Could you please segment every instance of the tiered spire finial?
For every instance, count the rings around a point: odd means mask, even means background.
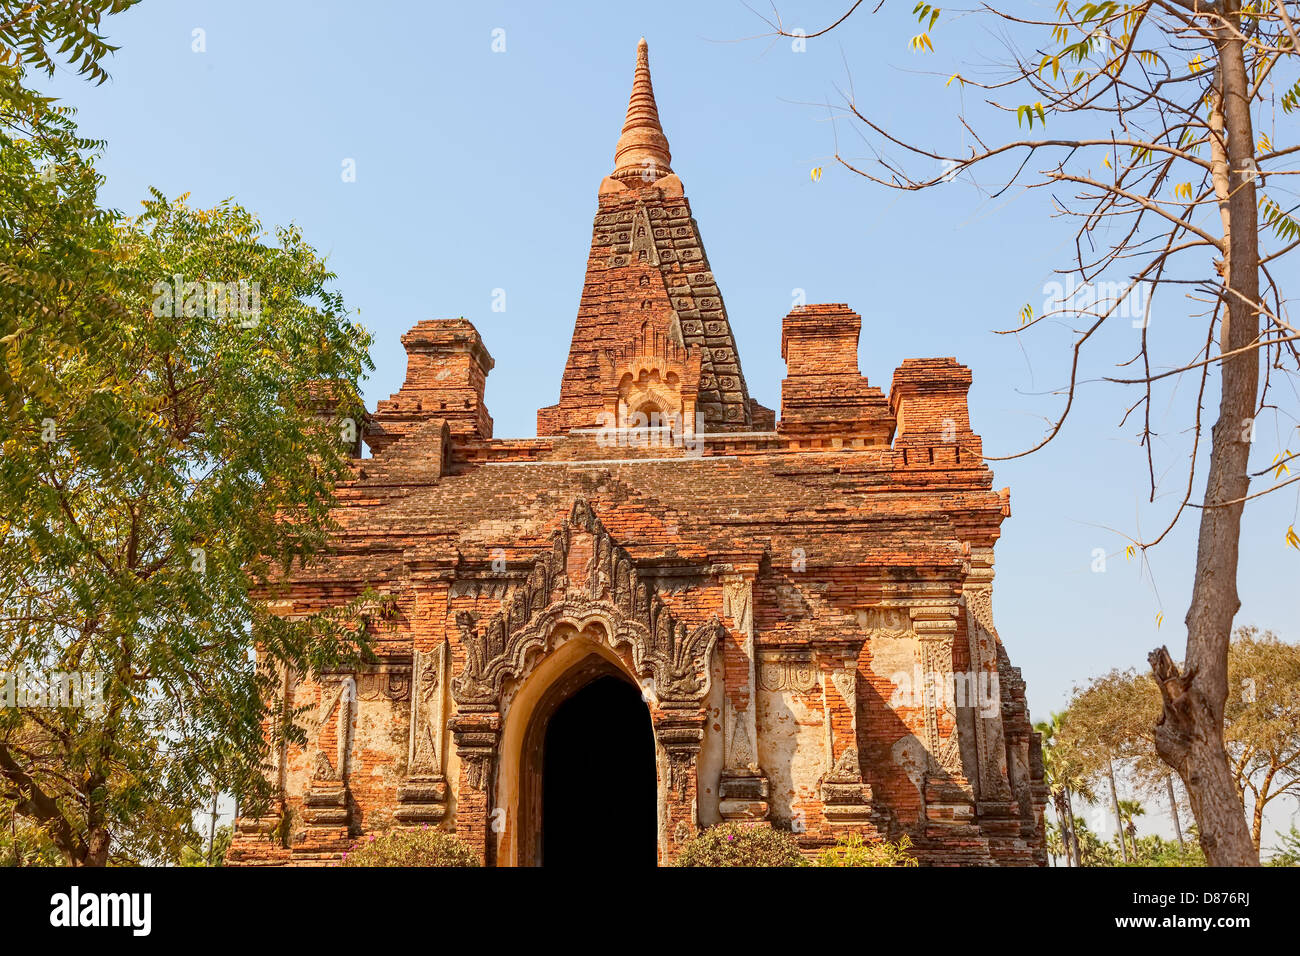
[[[614,157],[615,168],[610,177],[630,185],[649,184],[672,173],[669,145],[661,126],[653,91],[648,61],[648,46],[643,36],[638,44],[634,82],[625,121]]]

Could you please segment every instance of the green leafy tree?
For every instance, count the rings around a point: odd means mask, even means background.
[[[200,211],[155,195],[138,219],[77,234],[72,258],[84,254],[89,281],[64,280],[15,315],[10,367],[19,401],[5,405],[0,463],[0,577],[5,609],[4,663],[10,672],[67,673],[102,682],[97,706],[10,709],[0,725],[0,772],[19,811],[47,830],[71,863],[103,864],[113,840],[140,859],[173,859],[190,837],[190,814],[220,782],[253,803],[266,794],[262,775],[264,704],[277,668],[319,669],[357,653],[365,626],[346,609],[301,623],[277,620],[252,593],[272,586],[278,573],[322,550],[327,540],[333,484],[349,473],[362,413],[355,382],[368,366],[368,335],[349,320],[323,261],[294,228],[279,229],[269,244],[258,219],[234,203]],[[13,251],[16,258],[65,257],[71,236],[57,232]]]
[[[1229,675],[1233,691],[1225,705],[1225,744],[1233,786],[1250,812],[1250,834],[1253,846],[1260,845],[1266,808],[1280,797],[1300,792],[1300,645],[1284,642],[1271,632],[1248,626],[1237,629],[1230,648]],[[1161,707],[1160,691],[1150,674],[1114,670],[1075,690],[1055,739],[1073,748],[1085,774],[1095,781],[1108,776],[1110,760],[1122,763],[1129,779],[1147,795],[1169,794],[1172,815],[1178,813],[1165,765],[1157,751],[1153,721]]]
[[[1094,801],[1094,793],[1084,765],[1063,732],[1063,713],[1051,713],[1050,720],[1035,724],[1035,729],[1040,735],[1046,781],[1060,828],[1061,849],[1068,866],[1079,866],[1080,850],[1071,825],[1074,818],[1073,799],[1076,794],[1087,803]]]
[[[53,75],[60,60],[74,67],[77,73],[100,84],[110,77],[101,62],[116,50],[99,31],[104,17],[123,12],[140,0],[78,0],[74,2],[34,2],[30,0],[0,0],[0,76],[12,84],[23,70],[33,70]]]
[[[263,600],[292,562],[309,560],[327,541],[333,485],[349,473],[363,414],[356,383],[368,368],[368,334],[351,321],[322,259],[292,226],[267,234],[256,217],[231,201],[205,211],[154,193],[137,219],[125,220],[98,206],[97,144],[78,138],[69,112],[23,86],[26,69],[52,71],[59,56],[71,57],[78,72],[103,82],[102,58],[112,50],[98,31],[101,17],[132,5],[126,1],[70,4],[0,3],[0,361],[0,670],[15,676],[6,692],[25,696],[26,706],[0,708],[0,806],[42,834],[72,865],[174,860],[195,838],[191,812],[221,784],[252,806],[266,799],[264,725],[278,722],[285,737],[301,739],[290,714],[268,714],[264,704],[277,670],[327,667],[365,652],[365,622],[349,607],[299,623],[275,619]]]
[[[86,156],[104,144],[78,137],[71,110],[36,92],[27,81],[32,71],[52,77],[61,61],[75,73],[99,84],[109,77],[102,61],[115,50],[98,31],[103,17],[132,7],[138,0],[85,0],[76,4],[0,0],[0,227],[4,242],[0,267],[0,399],[13,411],[23,400],[23,390],[12,380],[18,369],[29,378],[39,373],[42,364],[56,366],[62,353],[34,354],[21,348],[18,322],[33,306],[76,288],[85,301],[84,308],[113,309],[102,252],[110,238],[113,215],[96,207],[99,181]],[[65,338],[71,348],[79,341],[80,330],[62,314],[46,310],[47,339]]]
[[[1131,800],[1119,800],[1118,805],[1118,810],[1122,826],[1118,837],[1123,840],[1127,835],[1136,860],[1138,854],[1137,847],[1137,838],[1136,818],[1145,815],[1145,809],[1139,801]]]
[[[1204,867],[1206,864],[1203,852],[1198,843],[1181,844],[1176,841],[1166,840],[1156,835],[1133,838],[1130,861],[1119,865],[1142,867]]]
[[[1300,794],[1300,645],[1283,642],[1273,633],[1246,626],[1236,632],[1229,656],[1229,679],[1232,690],[1225,709],[1227,747],[1233,776],[1239,794],[1250,808],[1251,838],[1257,850],[1261,842],[1265,809],[1278,798]]]
[[[1280,846],[1278,850],[1268,861],[1267,866],[1278,866],[1293,867],[1300,866],[1300,831],[1293,823],[1286,834],[1279,834]]]
[[[1046,848],[1053,865],[1057,865],[1054,861],[1061,858],[1067,859],[1067,865],[1073,866],[1074,864],[1071,858],[1072,848],[1064,837],[1062,828],[1048,819],[1045,824],[1045,842]]]
[[[223,826],[217,828],[212,837],[210,848],[208,840],[202,837],[184,846],[179,856],[178,865],[185,867],[217,867],[224,866],[225,855],[233,839],[233,826]]]
[[[7,824],[0,827],[0,867],[42,866],[47,867],[60,865],[63,858],[54,842],[41,830],[17,814],[11,806]]]
[[[1002,42],[1008,61],[992,66],[956,61],[930,73],[962,100],[951,130],[962,146],[912,142],[877,115],[898,91],[876,101],[859,99],[851,84],[839,114],[866,140],[866,160],[835,153],[841,167],[887,189],[922,192],[960,179],[990,198],[1027,189],[1052,200],[1051,212],[1072,223],[1073,256],[1060,270],[1096,292],[1095,281],[1119,283],[1116,292],[1059,299],[1039,314],[1028,304],[1010,335],[1060,324],[1071,330],[1059,413],[1028,454],[1060,435],[1090,373],[1089,359],[1129,320],[1135,292],[1145,292],[1131,347],[1112,359],[1118,370],[1104,379],[1134,393],[1128,415],[1147,456],[1151,498],[1175,501],[1153,536],[1130,539],[1134,554],[1158,545],[1185,514],[1198,516],[1199,536],[1182,667],[1163,646],[1148,656],[1163,700],[1154,734],[1157,753],[1184,781],[1207,857],[1215,865],[1258,865],[1258,856],[1229,767],[1222,723],[1229,694],[1228,650],[1240,602],[1237,585],[1242,513],[1248,500],[1300,481],[1286,466],[1299,454],[1282,438],[1268,467],[1250,460],[1258,417],[1274,408],[1292,438],[1296,414],[1278,405],[1292,397],[1300,367],[1300,334],[1287,317],[1286,262],[1300,246],[1300,223],[1288,198],[1299,145],[1272,142],[1268,131],[1300,106],[1300,0],[1138,0],[1128,3],[1059,1],[1051,11],[988,6],[948,14],[925,2],[912,9],[921,26],[909,45],[921,56],[944,56],[943,29],[953,18],[979,18]],[[1156,459],[1157,433],[1184,426],[1190,447],[1171,496],[1156,477],[1172,471]],[[1184,297],[1188,321],[1150,324],[1153,305],[1173,294]],[[833,31],[864,6],[846,1],[846,11],[823,29],[796,34],[802,44]],[[1182,423],[1157,430],[1152,416],[1177,401]],[[1217,393],[1218,411],[1212,430],[1203,405]],[[1300,549],[1300,532],[1286,528],[1285,543]],[[775,16],[768,21],[781,35],[794,36]],[[1252,479],[1270,475],[1267,487],[1251,490]]]
[[[1118,866],[1125,862],[1117,844],[1104,841],[1089,829],[1085,820],[1081,817],[1076,817],[1071,824],[1078,841],[1080,865],[1086,867],[1111,867]]]

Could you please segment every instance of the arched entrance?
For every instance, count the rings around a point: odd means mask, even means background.
[[[650,713],[639,688],[617,663],[580,639],[563,645],[579,654],[559,654],[570,661],[530,709],[519,752],[517,865],[552,865],[655,866],[658,858],[660,791],[656,744]]]
[[[541,765],[542,785],[540,840],[542,866],[655,866],[657,861],[657,786],[653,730],[647,709],[636,686],[621,677],[608,675],[595,678],[562,703],[548,721],[544,736]]]

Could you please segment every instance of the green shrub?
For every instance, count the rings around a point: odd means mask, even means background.
[[[686,842],[673,865],[680,867],[794,867],[807,865],[792,834],[760,824],[723,823],[709,828]]]
[[[356,867],[476,867],[481,865],[477,856],[469,846],[451,834],[426,827],[416,830],[392,830],[379,834],[371,834],[355,844],[343,856],[341,865]]]
[[[920,864],[910,851],[912,846],[910,838],[906,835],[896,842],[881,841],[869,843],[858,833],[838,837],[835,847],[826,848],[818,857],[814,865],[822,867],[916,867]]]
[[[1280,843],[1277,851],[1267,861],[1265,865],[1275,867],[1295,867],[1300,866],[1300,832],[1293,823],[1288,833],[1284,834],[1279,833]]]

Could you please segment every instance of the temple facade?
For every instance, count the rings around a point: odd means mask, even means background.
[[[339,489],[338,534],[329,554],[293,577],[272,608],[282,616],[309,615],[374,592],[384,601],[369,620],[374,660],[345,673],[278,674],[279,704],[305,714],[306,747],[273,738],[267,773],[280,797],[270,816],[239,819],[228,861],[244,865],[325,864],[360,836],[394,827],[442,827],[470,844],[488,866],[581,862],[670,863],[684,841],[719,821],[750,821],[792,831],[809,855],[849,832],[875,839],[909,836],[925,865],[1045,865],[1041,749],[1026,712],[1024,686],[992,623],[993,550],[1009,508],[1009,490],[996,490],[967,413],[971,371],[952,358],[906,359],[884,392],[858,372],[860,317],[843,304],[804,305],[783,318],[780,348],[786,364],[779,414],[750,397],[729,318],[659,120],[644,39],[612,172],[600,183],[586,277],[557,401],[539,410],[537,438],[495,439],[483,391],[494,361],[474,325],[463,319],[421,321],[402,338],[409,358],[404,385],[365,420],[352,479]]]

